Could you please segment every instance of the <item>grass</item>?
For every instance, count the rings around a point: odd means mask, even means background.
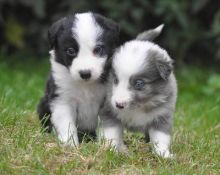
[[[178,69],[177,73],[179,88],[179,95],[175,117],[172,148],[172,152],[177,156],[172,160],[165,160],[152,154],[149,150],[149,145],[145,143],[142,135],[130,133],[126,133],[125,138],[129,148],[130,154],[126,155],[118,154],[109,149],[102,143],[91,142],[87,143],[82,143],[78,149],[64,147],[58,143],[54,135],[44,134],[40,132],[40,127],[35,110],[39,99],[42,94],[49,66],[46,61],[30,61],[27,59],[17,60],[15,65],[10,58],[6,63],[1,57],[0,62],[0,174],[4,175],[11,174],[89,174],[196,174],[220,174],[220,89],[220,74],[208,69],[204,70],[194,67],[186,67]]]

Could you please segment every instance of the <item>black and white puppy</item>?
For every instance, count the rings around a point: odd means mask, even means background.
[[[119,151],[124,151],[127,149],[123,142],[123,127],[143,132],[148,140],[153,144],[154,151],[159,155],[165,157],[170,157],[171,155],[169,149],[171,138],[172,119],[175,108],[177,93],[177,89],[176,80],[172,71],[173,69],[172,60],[165,50],[152,42],[146,40],[151,40],[161,32],[163,26],[162,25],[152,30],[147,31],[141,34],[134,40],[127,42],[119,48],[113,56],[111,76],[109,82],[110,84],[108,97],[104,107],[100,115],[102,123],[102,135],[105,139],[110,140],[112,145]]]
[[[77,146],[79,142],[78,134],[86,132],[95,135],[95,131],[97,126],[99,108],[103,103],[106,87],[106,79],[110,66],[110,58],[112,55],[119,37],[119,29],[116,23],[98,14],[89,12],[85,13],[73,14],[63,18],[52,25],[48,33],[50,49],[51,72],[47,84],[45,93],[38,106],[38,111],[39,117],[43,125],[49,133],[54,128],[58,135],[59,140],[64,143]]]

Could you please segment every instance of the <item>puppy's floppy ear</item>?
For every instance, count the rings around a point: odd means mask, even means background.
[[[173,62],[174,62],[170,57],[166,51],[161,48],[155,48],[157,49],[153,49],[149,50],[148,54],[148,58],[152,60],[152,61],[155,65],[156,68],[158,72],[160,77],[165,80],[169,80],[168,79],[173,69]]]
[[[98,24],[106,30],[111,32],[111,36],[108,36],[112,38],[117,42],[119,39],[120,29],[118,24],[112,20],[101,15],[95,13],[93,14]]]
[[[57,35],[63,28],[63,25],[66,18],[63,18],[54,23],[52,25],[49,29],[48,32],[49,48],[50,50],[54,48],[55,46]]]
[[[165,80],[169,80],[168,79],[173,69],[173,64],[172,66],[173,61],[171,60],[167,61],[163,60],[157,60],[156,65],[157,68],[161,77]]]
[[[136,38],[137,40],[146,41],[152,41],[158,36],[159,36],[164,26],[164,24],[161,24],[161,25],[153,29],[148,30],[143,32],[139,34],[138,35]]]

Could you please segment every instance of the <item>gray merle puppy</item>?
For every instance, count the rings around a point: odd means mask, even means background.
[[[123,142],[123,128],[125,127],[129,129],[143,132],[147,140],[151,142],[153,146],[153,150],[159,155],[163,157],[172,157],[169,150],[171,138],[172,120],[176,102],[177,90],[176,80],[172,70],[173,70],[172,60],[164,49],[149,41],[159,35],[164,25],[161,26],[138,35],[136,39],[131,41],[127,42],[119,48],[117,50],[113,57],[112,64],[112,69],[109,84],[110,84],[108,96],[103,109],[100,114],[101,120],[101,136],[110,141],[115,148],[120,151],[126,151],[127,149]]]
[[[97,124],[98,113],[104,99],[106,87],[106,78],[107,78],[110,66],[110,58],[114,51],[119,35],[119,28],[115,22],[100,15],[88,12],[88,13],[73,14],[63,18],[52,25],[48,33],[50,48],[51,73],[47,82],[45,94],[38,105],[38,111],[39,117],[46,131],[50,132],[54,128],[60,141],[66,144],[78,146],[79,142],[79,135],[87,133],[94,137]]]

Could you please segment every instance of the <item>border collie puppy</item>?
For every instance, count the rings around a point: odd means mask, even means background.
[[[176,80],[173,71],[172,60],[165,50],[150,41],[160,33],[163,27],[162,25],[154,29],[145,32],[141,34],[134,40],[127,42],[119,48],[118,48],[113,57],[112,64],[112,69],[109,82],[110,84],[108,96],[103,109],[100,113],[100,116],[102,125],[101,136],[110,141],[112,145],[119,151],[126,151],[127,149],[123,142],[123,129],[124,127],[129,129],[143,132],[147,140],[151,142],[153,146],[153,150],[159,155],[163,157],[170,157],[171,155],[169,149],[171,138],[172,119],[175,108],[177,93],[177,89]]]
[[[38,106],[38,113],[42,124],[46,131],[51,132],[52,128],[54,128],[60,141],[66,144],[77,146],[79,143],[79,137],[80,133],[87,133],[94,136],[97,125],[98,115],[99,110],[104,100],[106,85],[106,78],[108,74],[110,66],[110,58],[112,55],[116,46],[119,36],[119,29],[116,23],[98,14],[89,12],[87,13],[83,13],[73,14],[63,18],[53,24],[49,30],[48,35],[50,47],[50,52],[51,72],[46,87],[45,93]]]

